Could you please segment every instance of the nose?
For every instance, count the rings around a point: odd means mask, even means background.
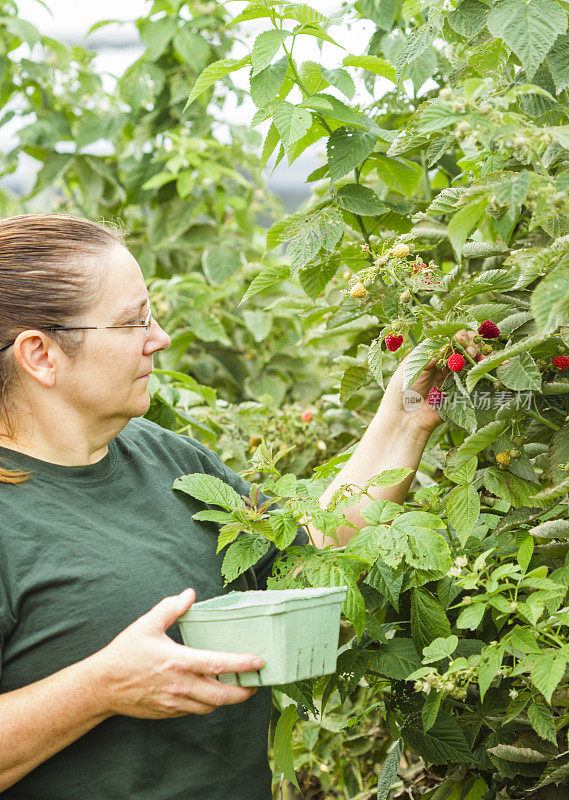
[[[150,334],[147,339],[145,345],[145,353],[150,353],[167,349],[171,343],[171,338],[153,317],[150,329]]]

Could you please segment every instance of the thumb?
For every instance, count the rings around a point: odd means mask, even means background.
[[[179,616],[189,609],[196,599],[195,589],[191,588],[187,588],[179,594],[165,597],[157,604],[145,615],[154,628],[162,632],[175,623]]]

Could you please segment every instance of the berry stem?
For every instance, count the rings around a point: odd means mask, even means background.
[[[551,428],[555,431],[559,431],[560,427],[551,422],[546,419],[540,414],[529,409],[524,409],[529,416]]]

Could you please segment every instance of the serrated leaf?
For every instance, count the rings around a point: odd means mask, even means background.
[[[393,638],[384,644],[380,645],[378,649],[370,653],[369,668],[389,678],[396,680],[404,680],[413,672],[421,666],[418,654],[412,639],[402,638]]]
[[[443,659],[444,658],[450,658],[458,646],[458,637],[454,635],[449,635],[451,636],[435,638],[428,646],[423,647],[423,663],[434,663]]]
[[[282,86],[284,82],[287,70],[288,60],[286,56],[273,65],[270,65],[256,74],[252,74],[250,78],[250,90],[253,101],[258,108],[262,108],[275,98]]]
[[[266,553],[271,545],[270,541],[261,535],[247,532],[243,532],[238,537],[236,541],[229,545],[224,557],[221,568],[221,572],[225,579],[224,585],[226,585],[234,580],[241,574],[258,562]]]
[[[286,38],[291,35],[291,31],[281,30],[269,30],[261,33],[256,38],[252,49],[251,56],[253,67],[251,77],[254,77],[268,66]]]
[[[342,208],[355,214],[373,216],[383,214],[389,211],[389,207],[385,204],[371,188],[358,184],[350,183],[339,188],[336,198],[336,203]]]
[[[450,636],[451,632],[450,623],[440,602],[423,587],[411,590],[411,629],[413,640],[419,653],[435,639]]]
[[[433,337],[425,339],[414,348],[404,365],[402,390],[405,391],[413,384],[428,362],[433,358],[430,351],[434,351],[441,347],[444,343],[443,339],[437,339]]]
[[[538,735],[543,739],[550,741],[555,745],[557,744],[556,728],[553,716],[550,710],[543,702],[534,700],[529,706],[527,710],[528,718],[532,726]]]
[[[377,791],[377,800],[388,800],[389,793],[392,786],[396,779],[403,751],[403,741],[397,738],[389,754],[383,763],[379,777]]]
[[[301,108],[292,104],[287,101],[282,101],[276,105],[273,111],[273,121],[287,150],[303,136],[307,133],[312,124],[312,114],[307,109]]]
[[[488,17],[487,24],[488,29],[493,35],[502,39],[519,58],[530,81],[559,34],[565,32],[567,25],[567,16],[561,5],[553,0],[533,0],[529,3],[519,0],[505,0],[493,8]]]
[[[529,532],[532,536],[564,540],[565,539],[569,539],[569,520],[556,519],[544,522],[530,529]]]
[[[403,580],[403,568],[394,569],[386,564],[380,559],[378,559],[366,577],[364,581],[380,592],[398,612],[399,606],[399,596],[401,591]]]
[[[189,473],[176,479],[173,484],[173,489],[178,489],[205,503],[209,504],[218,505],[227,510],[231,511],[244,505],[243,499],[231,486],[215,476],[202,473]]]
[[[431,48],[436,35],[436,29],[426,24],[406,36],[403,45],[396,59],[396,72],[397,82],[400,82],[407,66],[416,60]]]
[[[379,338],[374,340],[370,346],[368,353],[368,366],[372,374],[379,386],[383,389],[385,388],[383,377],[382,366],[383,354],[381,345],[383,341]]]
[[[423,726],[423,731],[426,732],[432,728],[436,720],[444,693],[441,691],[436,691],[432,690],[427,696],[424,703],[421,711]]]
[[[370,132],[341,126],[334,131],[330,136],[327,143],[327,155],[331,179],[335,181],[342,177],[359,165],[373,152],[378,135]]]
[[[548,760],[548,756],[534,749],[527,747],[518,747],[514,745],[499,744],[487,750],[498,758],[516,763],[529,764],[544,762]]]
[[[408,746],[428,762],[433,764],[466,763],[472,761],[473,757],[461,728],[451,715],[444,711],[440,711],[432,728],[426,733],[422,728],[420,715],[414,714],[407,718],[402,729],[402,733]]]
[[[509,359],[508,363],[502,363],[498,368],[496,372],[498,379],[502,381],[507,388],[519,391],[526,390],[541,391],[541,375],[536,363],[528,352],[523,352]]]
[[[537,286],[531,295],[531,307],[536,321],[543,334],[551,334],[560,324],[565,324],[569,318],[569,265],[565,264],[559,267],[544,278]]]
[[[446,499],[447,512],[449,523],[453,526],[462,545],[465,544],[472,532],[480,514],[480,497],[473,485],[458,485],[449,494]]]
[[[501,435],[507,427],[508,423],[504,421],[494,420],[482,428],[467,437],[463,443],[459,448],[455,458],[453,460],[453,467],[458,468],[487,447]]]
[[[292,731],[298,719],[297,707],[294,703],[286,707],[282,712],[277,723],[274,736],[273,745],[275,764],[275,771],[278,776],[283,776],[300,790],[294,767],[292,748]]]
[[[368,372],[367,367],[353,366],[345,370],[342,376],[340,387],[340,398],[341,402],[344,402],[363,386],[367,383],[368,377]]]
[[[250,297],[269,288],[280,284],[284,280],[289,277],[290,269],[287,265],[275,264],[266,268],[253,279],[242,298],[239,304],[240,306]]]
[[[328,83],[336,88],[351,100],[355,93],[355,85],[353,80],[349,73],[340,68],[332,69],[326,69],[322,67],[320,71],[322,75]]]
[[[406,196],[412,195],[422,177],[423,173],[422,169],[420,165],[402,158],[396,158],[381,154],[377,154],[374,156],[376,164],[376,172],[385,185],[397,192]]]
[[[569,85],[569,34],[562,34],[557,37],[553,46],[547,55],[546,61],[556,86],[557,92],[560,92]]]
[[[183,111],[185,111],[191,103],[218,80],[230,73],[237,70],[250,63],[250,56],[248,55],[240,59],[221,59],[207,66],[199,76],[193,86]]]
[[[456,627],[461,628],[475,630],[479,627],[485,612],[487,606],[483,603],[472,603],[462,611],[456,623]]]
[[[479,225],[485,214],[487,202],[486,197],[482,197],[464,206],[453,216],[448,225],[448,235],[457,258],[460,262],[463,246],[467,238]]]
[[[482,361],[479,362],[469,370],[466,380],[467,389],[471,391],[481,378],[489,372],[495,367],[502,363],[507,359],[524,351],[529,351],[543,341],[545,337],[543,334],[537,334],[532,336],[523,338],[510,347],[507,347],[494,355],[489,356]]]
[[[544,696],[548,704],[550,704],[553,692],[561,680],[564,674],[567,661],[565,656],[560,653],[556,655],[549,653],[545,653],[537,657],[531,670],[530,675],[532,683]]]
[[[349,55],[344,58],[343,62],[344,66],[361,67],[375,74],[388,79],[395,83],[396,81],[396,71],[394,66],[387,61],[376,56],[366,55],[355,56]]]

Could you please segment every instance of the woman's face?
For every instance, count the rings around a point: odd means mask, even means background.
[[[171,338],[153,319],[149,331],[142,327],[105,329],[84,331],[84,349],[77,358],[68,362],[68,369],[58,370],[56,387],[79,415],[92,415],[97,419],[123,419],[143,415],[149,407],[148,374],[153,370],[153,353],[169,348]],[[143,324],[149,309],[149,298],[143,274],[136,260],[125,247],[118,245],[104,259],[106,279],[99,301],[79,324],[101,326]]]

